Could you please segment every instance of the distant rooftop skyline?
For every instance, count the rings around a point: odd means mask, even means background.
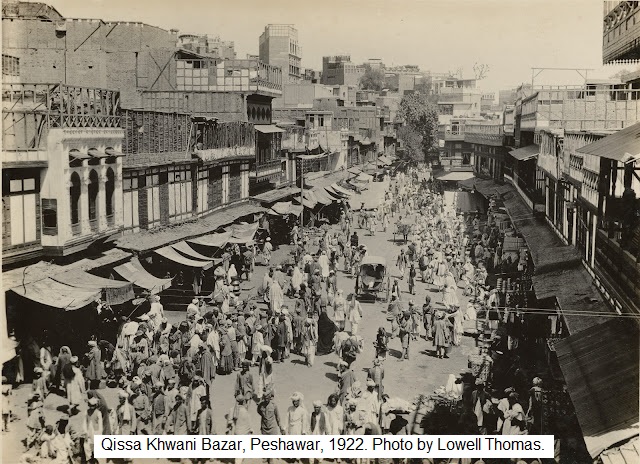
[[[183,0],[179,2],[163,2],[115,0],[52,0],[47,3],[54,7],[65,17],[144,22],[167,29],[178,29],[181,34],[209,34],[234,43],[238,57],[258,53],[258,39],[268,24],[291,25],[298,30],[299,43],[304,50],[301,67],[321,70],[323,56],[349,54],[354,64],[366,63],[372,56],[382,60],[387,66],[418,65],[421,69],[439,73],[454,72],[462,66],[465,79],[474,77],[473,67],[475,63],[486,63],[490,68],[487,78],[478,85],[493,92],[531,81],[531,67],[592,68],[590,78],[607,78],[621,69],[634,70],[634,65],[601,66],[603,3],[598,0],[530,0],[522,3],[509,0],[462,0],[457,2],[425,0],[353,0],[349,2],[338,0],[325,0],[320,9],[317,4],[279,0],[258,3],[252,0],[236,0],[232,2],[213,2],[205,0]],[[536,82],[547,84],[579,84],[582,80],[575,72],[548,72],[541,73]]]

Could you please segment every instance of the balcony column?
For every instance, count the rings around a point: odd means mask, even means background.
[[[105,163],[106,158],[101,158],[98,170],[98,193],[96,209],[97,207],[98,232],[107,229],[106,206],[106,193],[107,171],[107,167]]]
[[[222,167],[222,204],[227,204],[229,201],[229,177],[230,169],[228,165]]]
[[[577,238],[577,216],[578,210],[574,206],[572,217],[572,238],[571,236],[572,244],[575,246]]]
[[[123,221],[123,206],[124,202],[123,195],[123,185],[122,162],[122,157],[116,157],[116,163],[114,193],[114,202],[113,206],[114,222],[115,227],[123,226],[124,222]]]
[[[593,215],[593,221],[591,229],[591,243],[590,264],[591,268],[595,268],[595,259],[596,241],[597,229],[598,217],[595,215]]]
[[[71,190],[72,184],[70,178],[72,171],[68,171],[65,175],[65,189],[64,189],[66,197],[58,206],[58,215],[57,219],[58,223],[58,237],[61,243],[63,243],[71,239],[73,235],[71,220]],[[80,215],[80,220],[82,219],[82,215]]]
[[[79,206],[80,231],[81,235],[88,235],[91,233],[91,229],[89,219],[89,200],[88,187],[90,183],[88,160],[83,160],[82,165],[82,171],[80,172],[81,180],[81,190]]]

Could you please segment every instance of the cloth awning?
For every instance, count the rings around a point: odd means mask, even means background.
[[[592,327],[555,343],[555,350],[585,441],[590,437],[597,437],[613,431],[626,429],[639,422],[639,363],[640,333],[637,323],[620,317]]]
[[[519,161],[525,161],[534,158],[538,156],[540,152],[540,148],[537,144],[533,144],[527,146],[510,151],[509,154]]]
[[[226,229],[227,232],[231,232],[231,236],[229,239],[229,243],[241,244],[245,244],[253,242],[253,239],[259,227],[259,223],[257,222],[250,224],[236,224]]]
[[[294,202],[295,201],[299,203],[304,207],[309,208],[307,209],[312,209],[316,206],[317,202],[313,200],[303,197],[302,198],[298,196],[294,198]]]
[[[121,152],[120,152],[112,148],[107,148],[106,147],[105,152],[108,156],[119,157],[125,156],[126,155]]]
[[[158,278],[149,273],[142,265],[137,257],[133,257],[130,261],[114,268],[115,272],[128,281],[139,287],[146,289],[152,294],[158,293],[170,287],[171,285],[171,279],[164,279]]]
[[[12,291],[19,295],[38,303],[48,306],[68,310],[74,310],[82,308],[90,304],[101,296],[101,290],[97,289],[84,289],[70,286],[56,281],[50,278],[46,278],[26,285],[12,288]]]
[[[356,180],[360,182],[370,182],[373,180],[373,176],[370,175],[365,173],[361,173],[357,176]]]
[[[182,241],[175,244],[172,244],[171,247],[182,255],[187,257],[187,258],[199,261],[215,261],[214,259],[201,254],[196,251],[185,241]]]
[[[291,202],[280,202],[272,206],[272,212],[277,215],[292,215],[299,216],[303,209],[303,205],[295,205]]]
[[[640,462],[640,439],[639,435],[640,429],[640,424],[635,424],[635,426],[625,429],[607,433],[596,437],[586,437],[584,439],[587,450],[593,459],[599,456],[603,464],[630,464]],[[619,447],[610,448],[616,444],[624,442],[634,437],[636,437]]]
[[[255,125],[254,127],[256,131],[265,134],[277,133],[281,133],[286,132],[286,131],[274,125]]]
[[[78,160],[90,159],[91,157],[89,154],[83,153],[76,149],[71,149],[69,152],[69,157],[72,161],[77,159]]]
[[[54,274],[50,277],[57,282],[77,288],[89,291],[104,291],[107,303],[116,305],[124,303],[135,298],[133,286],[130,282],[103,278],[78,269],[60,273]]]
[[[437,178],[437,180],[442,181],[465,181],[471,179],[475,177],[472,172],[464,171],[453,171],[446,174],[442,176]]]
[[[198,245],[216,248],[220,248],[225,246],[231,238],[232,234],[231,232],[224,232],[220,233],[216,233],[210,234],[200,237],[186,240],[190,243],[193,243]]]
[[[313,190],[313,193],[318,202],[324,204],[324,205],[328,205],[334,202],[335,200],[334,198],[327,194],[324,188],[317,188]]]
[[[631,160],[640,158],[640,123],[635,124],[578,149],[577,152],[605,158],[625,163]]]
[[[393,161],[388,157],[388,156],[384,155],[378,158],[378,164],[382,164],[386,166],[389,165],[391,165]]]
[[[337,192],[347,196],[351,196],[356,193],[354,192],[349,190],[338,185],[339,184],[333,183],[335,184],[331,184],[331,187]]]
[[[154,252],[166,259],[178,264],[189,267],[196,268],[207,269],[211,268],[213,264],[212,260],[204,261],[191,259],[183,256],[170,246],[169,246],[154,250]]]
[[[90,148],[88,151],[88,153],[91,157],[98,158],[105,158],[109,156],[105,153],[94,148]]]

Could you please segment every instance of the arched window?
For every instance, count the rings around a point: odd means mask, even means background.
[[[109,168],[107,171],[107,178],[105,186],[106,200],[106,210],[105,208],[106,216],[108,217],[112,216],[114,211],[114,201],[115,181],[115,177],[113,169]]]
[[[97,201],[99,189],[99,178],[97,173],[95,170],[91,170],[89,177],[88,193],[89,213],[89,220],[92,221],[96,220],[98,216],[98,208]]]
[[[70,198],[71,214],[71,221],[72,225],[77,225],[80,221],[79,207],[81,191],[81,184],[80,177],[76,171],[71,174]]]

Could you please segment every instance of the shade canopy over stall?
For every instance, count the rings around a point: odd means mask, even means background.
[[[144,288],[152,294],[158,293],[170,287],[171,285],[171,279],[164,279],[158,278],[147,272],[136,256],[127,263],[121,265],[114,268],[115,272],[128,281],[139,287]]]

